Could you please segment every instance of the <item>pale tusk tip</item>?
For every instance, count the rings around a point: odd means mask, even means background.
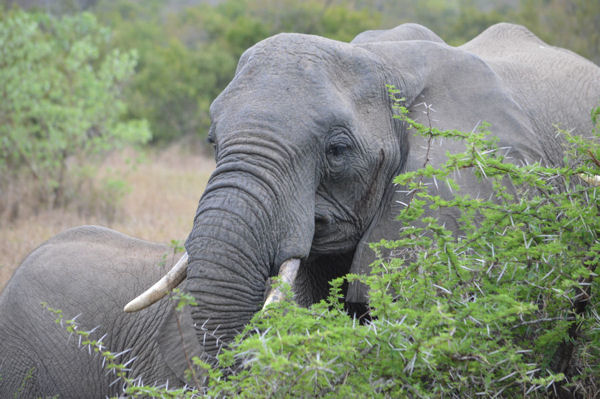
[[[284,262],[280,267],[279,273],[278,275],[282,283],[286,283],[293,287],[300,264],[300,259],[296,258],[291,258]],[[268,294],[266,299],[263,305],[263,310],[267,308],[270,304],[276,302],[280,302],[284,296],[280,288],[272,288]]]
[[[141,309],[134,303],[136,301],[132,301],[130,302],[124,306],[123,311],[127,313],[132,313],[137,311]]]
[[[581,173],[577,175],[581,178],[581,179],[585,181],[589,184],[593,186],[600,186],[600,176],[596,175],[589,175]]]
[[[165,296],[185,279],[188,256],[186,251],[181,257],[177,263],[173,267],[173,268],[151,287],[135,298],[131,301],[123,308],[124,312],[129,313],[140,311],[150,306],[161,299]]]

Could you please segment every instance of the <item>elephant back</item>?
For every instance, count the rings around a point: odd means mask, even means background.
[[[507,23],[500,23],[492,26],[459,48],[482,58],[501,79],[515,100],[528,115],[538,133],[555,134],[555,125],[582,135],[589,134],[592,128],[590,110],[594,107],[600,105],[600,67],[571,51],[549,45],[537,37],[525,27]]]

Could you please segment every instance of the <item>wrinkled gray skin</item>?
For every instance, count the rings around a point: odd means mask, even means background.
[[[262,41],[242,54],[234,79],[212,105],[210,139],[215,144],[217,166],[200,201],[192,230],[185,245],[190,257],[185,288],[198,302],[182,326],[190,349],[210,355],[216,352],[215,337],[204,333],[203,328],[226,340],[236,334],[263,305],[266,284],[282,262],[294,257],[303,259],[295,289],[297,302],[308,305],[326,296],[329,279],[350,272],[366,273],[373,256],[366,245],[383,237],[394,238],[400,226],[393,219],[405,197],[391,182],[398,173],[419,168],[425,162],[425,140],[412,135],[401,121],[393,119],[386,84],[397,86],[413,119],[428,123],[424,103],[432,107],[431,122],[435,127],[471,131],[485,120],[516,162],[558,163],[562,158],[561,139],[555,137],[554,122],[579,134],[590,134],[589,111],[600,101],[600,68],[571,52],[546,45],[521,26],[497,24],[459,48],[450,47],[427,28],[408,23],[392,30],[364,32],[350,44],[302,34],[281,34]],[[0,364],[10,381],[21,381],[28,367],[46,370],[92,370],[79,377],[103,395],[110,377],[102,377],[98,365],[76,349],[65,350],[66,335],[50,325],[37,304],[44,299],[70,316],[81,312],[87,326],[107,326],[116,351],[131,347],[148,360],[132,362],[133,374],[144,372],[158,380],[170,379],[171,384],[182,383],[181,370],[186,366],[182,355],[169,355],[179,339],[170,309],[165,300],[136,315],[120,314],[121,306],[157,278],[155,262],[163,248],[105,231],[91,233],[110,237],[103,248],[96,237],[83,244],[74,231],[61,238],[63,249],[48,242],[26,259],[0,300],[0,351],[10,350],[14,359]],[[464,192],[486,196],[490,187],[464,172],[457,178]],[[430,152],[431,164],[443,162],[445,151],[461,151],[460,144],[434,142]],[[358,284],[347,286],[346,301],[351,305],[366,304],[368,292]],[[55,275],[66,275],[80,287],[70,288],[59,285],[47,287]],[[127,246],[135,260],[113,256],[113,247]],[[448,226],[455,226],[452,211],[441,216]],[[109,284],[110,289],[95,288],[100,280]],[[62,254],[72,252],[70,260],[62,264]],[[166,355],[166,365],[157,366]]]
[[[62,310],[65,321],[79,315],[76,320],[81,329],[87,331],[96,329],[90,337],[97,340],[104,336],[101,343],[114,353],[132,349],[118,358],[122,364],[129,362],[130,376],[148,385],[163,384],[168,380],[170,385],[181,385],[186,362],[183,347],[190,354],[200,354],[189,316],[186,312],[179,315],[183,335],[179,333],[172,306],[168,299],[138,313],[126,314],[121,310],[126,302],[160,277],[180,255],[173,255],[173,249],[167,246],[136,239],[106,228],[94,226],[83,226],[68,230],[54,237],[32,252],[17,270],[0,296],[0,398],[26,398],[49,397],[59,394],[61,398],[101,398],[118,395],[122,387],[119,383],[108,386],[117,378],[102,367],[103,357],[88,353],[88,347],[79,348],[79,336],[70,336],[65,327],[55,324],[55,315],[40,305],[45,301],[49,307]]]

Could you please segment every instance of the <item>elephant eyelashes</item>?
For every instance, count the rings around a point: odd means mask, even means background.
[[[338,157],[344,155],[349,149],[349,145],[348,145],[344,143],[340,144],[330,145],[327,151],[327,154],[334,157]]]
[[[326,152],[327,156],[334,159],[339,158],[347,154],[351,150],[352,144],[349,139],[345,134],[338,134],[329,141]]]

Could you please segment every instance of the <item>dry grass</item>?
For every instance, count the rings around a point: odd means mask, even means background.
[[[118,177],[126,181],[130,189],[123,199],[114,217],[103,215],[85,215],[75,209],[52,211],[42,211],[35,214],[20,214],[18,219],[12,222],[0,221],[0,292],[24,256],[52,236],[70,227],[86,224],[100,224],[133,236],[153,241],[169,243],[172,239],[184,241],[191,228],[196,208],[209,176],[214,168],[214,162],[199,151],[198,146],[186,142],[174,145],[164,150],[146,152],[143,156],[144,160],[132,169],[129,161],[139,155],[131,150],[126,150],[111,156],[104,161],[103,170],[112,169]]]

